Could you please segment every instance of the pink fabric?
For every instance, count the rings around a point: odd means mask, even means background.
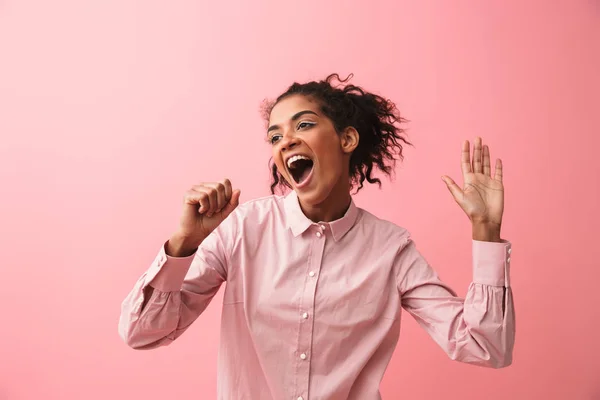
[[[473,281],[464,300],[438,279],[437,274],[418,251],[406,230],[390,222],[382,220],[352,204],[342,219],[329,223],[313,223],[301,212],[296,194],[292,192],[286,196],[270,196],[240,205],[202,244],[194,255],[186,258],[168,257],[162,247],[155,261],[141,277],[123,303],[119,327],[120,335],[134,349],[148,349],[170,344],[186,330],[205,309],[224,281],[225,286],[218,368],[218,398],[228,400],[257,399],[290,400],[343,399],[380,400],[379,385],[399,337],[401,308],[410,313],[451,359],[496,368],[511,364],[514,338],[514,316],[512,294],[509,284],[510,243],[473,242]],[[154,290],[150,299],[144,299],[144,289],[149,284]]]

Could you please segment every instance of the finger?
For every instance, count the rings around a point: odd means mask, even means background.
[[[195,186],[187,192],[184,200],[186,204],[194,205],[198,204],[199,206],[198,212],[203,215],[210,207],[209,196],[197,186]]]
[[[194,186],[194,190],[205,195],[202,196],[201,209],[200,208],[201,213],[205,213],[207,217],[211,217],[216,210],[218,201],[217,192],[214,188],[210,186],[210,183],[205,183],[205,184]]]
[[[470,144],[468,140],[464,140],[462,147],[461,156],[461,168],[463,175],[463,177],[467,174],[472,172],[470,161]]]
[[[229,202],[225,207],[223,210],[223,214],[225,218],[226,217],[239,205],[239,201],[241,192],[239,189],[237,189],[233,191],[233,192]]]
[[[215,212],[216,212],[218,204],[218,194],[216,188],[207,187],[205,188],[207,195],[208,193],[210,203],[210,207],[207,213],[207,217],[212,217]]]
[[[232,193],[232,185],[230,180],[229,179],[225,179],[222,183],[224,187],[224,202],[222,206],[220,207],[219,211],[221,211],[227,206],[231,199]]]
[[[232,185],[230,180],[229,179],[225,179],[223,182],[223,183],[225,187],[225,197],[227,201],[229,201],[232,195],[233,190],[232,189]]]
[[[473,159],[473,172],[476,173],[482,173],[482,142],[480,137],[477,137],[474,142]]]
[[[497,159],[496,162],[495,166],[495,170],[494,179],[500,182],[502,182],[503,178],[503,165],[501,159]]]
[[[209,183],[205,185],[212,188],[216,193],[216,202],[214,212],[219,212],[227,203],[229,199],[226,196],[226,192],[225,185],[219,181],[214,183]]]
[[[461,199],[463,195],[463,191],[462,190],[450,177],[446,176],[442,176],[442,180],[446,183],[448,189],[456,201],[459,202],[459,199]]]
[[[490,146],[485,145],[483,147],[483,173],[488,176],[491,176],[490,154],[489,147]]]

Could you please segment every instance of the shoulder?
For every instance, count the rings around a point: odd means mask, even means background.
[[[275,210],[280,210],[283,206],[284,197],[277,195],[270,195],[247,201],[239,205],[234,212],[236,216],[245,218],[250,216],[261,215],[273,212]]]
[[[377,239],[384,242],[391,242],[402,247],[410,240],[411,235],[409,230],[403,226],[394,222],[378,217],[365,209],[359,208],[360,211],[359,224],[365,232]]]
[[[262,228],[271,219],[282,213],[280,211],[283,207],[283,196],[272,195],[250,200],[239,204],[236,208],[213,232],[225,242],[237,243],[238,240],[246,234],[253,234],[259,232]]]
[[[235,226],[237,230],[242,229],[245,227],[258,228],[269,220],[276,219],[280,219],[283,214],[284,204],[284,197],[277,195],[271,195],[253,199],[240,204],[227,219],[230,219],[229,223]]]

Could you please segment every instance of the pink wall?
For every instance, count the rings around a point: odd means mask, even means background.
[[[460,140],[481,134],[504,161],[507,205],[503,235],[514,243],[513,276],[518,327],[514,366],[503,370],[487,370],[451,362],[410,317],[405,318],[400,343],[382,385],[384,399],[600,399],[600,311],[597,290],[600,279],[598,233],[599,220],[600,8],[599,1],[379,1],[361,2],[308,0],[300,2],[258,0],[250,2],[157,1],[1,0],[0,5],[0,234],[2,281],[0,292],[0,399],[215,399],[215,371],[221,297],[217,298],[195,325],[172,347],[138,353],[124,346],[116,333],[120,302],[176,225],[182,193],[194,182],[230,177],[242,190],[242,201],[268,194],[267,148],[258,111],[262,98],[276,95],[295,79],[320,78],[333,71],[355,74],[355,82],[393,98],[411,122],[409,132],[417,148],[410,149],[394,183],[368,189],[356,199],[359,205],[410,229],[425,254],[443,278],[464,295],[470,279],[470,225],[439,178],[445,172],[458,179]]]

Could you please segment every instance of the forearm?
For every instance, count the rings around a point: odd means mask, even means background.
[[[165,252],[165,245],[161,250],[149,268],[137,281],[123,302],[119,324],[119,331],[122,338],[129,346],[138,349],[144,348],[149,349],[170,343],[175,337],[179,326],[182,320],[186,323],[190,318],[180,313],[192,307],[181,307],[180,290],[186,274],[192,262],[192,257],[186,258],[171,258],[167,265],[168,258]],[[151,307],[153,312],[144,312]]]
[[[462,315],[454,321],[453,325],[457,326],[457,330],[452,332],[454,345],[453,350],[448,353],[452,359],[461,362],[485,367],[498,368],[506,367],[512,364],[513,351],[515,336],[514,306],[511,288],[498,287],[473,284],[470,288],[465,300]]]
[[[166,255],[177,258],[185,258],[194,254],[197,250],[201,242],[195,242],[184,236],[175,233],[167,242],[164,247]],[[154,289],[151,285],[146,285],[143,290],[144,300],[142,306],[143,310],[152,296]]]
[[[218,290],[224,280],[222,275],[208,265],[220,265],[213,259],[207,258],[211,253],[205,252],[201,254],[187,257],[171,257],[166,254],[166,242],[150,267],[138,280],[122,304],[119,331],[122,338],[130,347],[137,349],[148,349],[169,344],[182,334],[192,322],[202,313]],[[185,280],[190,268],[194,268],[190,278]]]
[[[512,355],[515,332],[514,309],[509,274],[511,243],[505,240],[494,241],[478,239],[499,239],[499,232],[482,230],[483,236],[474,236],[473,247],[473,279],[465,299],[459,298],[452,289],[442,282],[435,271],[418,251],[414,243],[409,240],[397,261],[401,267],[398,284],[403,306],[446,352],[452,359],[472,364],[497,368],[507,366],[512,362]]]

